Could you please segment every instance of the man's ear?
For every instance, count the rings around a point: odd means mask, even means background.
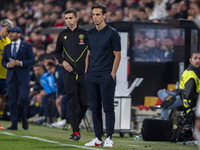
[[[104,19],[106,19],[106,12],[103,16]]]
[[[190,64],[192,61],[191,57],[189,60]]]
[[[76,17],[76,21],[78,22],[79,18],[80,17]]]

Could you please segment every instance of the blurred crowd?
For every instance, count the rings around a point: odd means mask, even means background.
[[[13,22],[14,26],[18,26],[22,28],[23,32],[23,40],[24,40],[32,44],[36,62],[37,62],[38,66],[34,66],[31,73],[32,76],[30,84],[30,98],[32,98],[32,103],[35,105],[40,106],[43,100],[42,99],[46,96],[44,91],[43,91],[38,78],[42,76],[47,71],[54,76],[58,87],[56,98],[57,98],[55,105],[57,106],[57,116],[62,116],[61,107],[62,100],[65,95],[63,92],[64,88],[62,84],[62,72],[58,63],[54,58],[53,54],[56,47],[56,43],[58,35],[57,33],[42,34],[42,29],[49,27],[60,27],[65,26],[64,17],[64,11],[69,8],[74,8],[78,11],[79,20],[78,24],[80,25],[93,24],[91,13],[91,7],[96,3],[100,3],[106,5],[107,9],[107,13],[106,22],[121,21],[135,21],[158,22],[164,22],[167,20],[172,20],[181,18],[193,20],[193,16],[192,11],[189,7],[191,0],[7,0],[2,3],[0,9],[0,20],[9,19]],[[33,116],[41,111],[39,107],[38,109],[33,109],[33,113],[28,116]],[[44,65],[44,70],[40,67]],[[62,102],[66,103],[67,99]],[[65,114],[62,119],[66,118]],[[70,116],[65,112],[67,116]]]
[[[29,42],[33,44],[35,57],[37,61],[40,57],[40,56],[44,54],[50,54],[54,51],[58,34],[56,33],[48,34],[44,35],[40,32],[43,28],[52,27],[60,27],[65,26],[64,19],[64,11],[69,8],[75,8],[78,12],[79,20],[78,25],[93,24],[91,16],[91,6],[96,3],[100,3],[107,6],[107,15],[106,22],[117,21],[145,21],[162,22],[166,20],[183,18],[184,19],[193,19],[192,14],[192,10],[189,9],[189,0],[15,0],[12,2],[8,0],[1,6],[2,8],[0,11],[0,20],[7,18],[11,20],[14,24],[14,26],[20,26],[23,30],[24,36],[24,40]]]

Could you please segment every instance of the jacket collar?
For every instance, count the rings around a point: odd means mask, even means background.
[[[78,30],[79,27],[77,26],[73,31],[69,28],[66,29],[71,32],[76,32],[74,31]]]

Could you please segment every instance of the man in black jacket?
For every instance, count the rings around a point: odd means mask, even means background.
[[[70,112],[71,120],[71,125],[73,129],[73,133],[70,138],[69,141],[76,141],[80,140],[79,125],[84,116],[87,109],[87,94],[84,77],[85,67],[85,61],[87,49],[87,31],[78,27],[77,24],[78,19],[76,10],[74,9],[70,9],[65,12],[65,21],[68,28],[68,29],[61,31],[59,35],[57,40],[56,53],[55,55],[59,62],[60,63],[62,63],[64,69],[63,70],[64,82],[66,94],[68,94],[69,98],[69,100],[68,104]]]

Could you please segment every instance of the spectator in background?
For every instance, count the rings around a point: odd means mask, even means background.
[[[185,40],[184,39],[183,34],[182,36],[182,31],[178,29],[171,29],[171,33],[173,34],[171,34],[173,38],[173,44],[176,45],[184,45]]]
[[[13,27],[8,30],[9,33],[10,31],[10,37],[12,41],[12,44],[7,45],[4,50],[2,61],[2,66],[8,69],[8,71],[6,77],[6,81],[8,88],[9,107],[10,113],[11,126],[6,129],[11,130],[16,130],[19,128],[17,127],[18,121],[18,115],[20,116],[21,113],[22,123],[22,125],[23,129],[28,130],[28,126],[27,117],[29,102],[28,95],[29,97],[29,84],[30,80],[29,67],[33,65],[34,63],[34,58],[33,54],[32,47],[31,45],[25,42],[21,41],[20,37],[22,33],[22,29],[18,27]],[[18,108],[20,113],[19,115],[18,113]]]
[[[155,40],[154,38],[146,37],[144,42],[146,43],[139,43],[141,44],[137,46],[139,47],[135,47],[134,50],[135,61],[144,61],[155,62],[159,61],[159,56],[158,54],[159,50],[156,46],[155,44]]]
[[[156,18],[153,18],[153,13],[154,3],[152,2],[148,2],[150,3],[146,3],[145,6],[145,11],[148,17],[148,20],[152,20]]]
[[[113,22],[117,20],[115,12],[107,12],[107,21],[109,22]]]
[[[165,19],[166,20],[174,20],[178,18],[178,12],[179,8],[178,10],[178,5],[179,4],[175,3],[170,4],[172,3],[166,3],[166,9],[167,15]]]
[[[186,3],[186,1],[187,0],[183,0],[179,2],[180,13],[180,17],[179,18],[187,19],[188,15],[188,4],[187,3],[190,3],[188,2]]]
[[[138,12],[139,9],[134,7],[130,7],[132,8],[129,8],[129,12],[128,19],[130,21],[135,21],[140,20],[138,18],[139,10]]]
[[[110,11],[115,12],[117,10],[117,6],[116,3],[115,3],[111,0],[104,0],[104,4],[106,5],[107,11]]]
[[[59,116],[61,116],[61,120],[58,121],[52,124],[53,127],[62,127],[69,123],[70,119],[69,114],[69,110],[67,108],[68,99],[66,95],[65,95],[63,79],[63,72],[62,67],[58,65],[56,67],[55,63],[51,62],[49,62],[46,66],[47,71],[51,74],[54,75],[56,86],[57,84],[57,90],[56,101],[55,101],[57,109]]]
[[[50,43],[52,44],[48,44],[46,49],[46,53],[47,55],[52,54],[55,52],[56,47],[56,43]]]
[[[115,2],[117,6],[118,9],[123,9],[126,5],[124,0],[115,0]]]
[[[23,15],[19,17],[17,21],[17,27],[18,25],[21,29],[22,28],[23,33],[25,33],[26,24],[26,20],[24,16]]]
[[[35,60],[38,61],[39,59],[40,58],[45,55],[45,46],[43,45],[37,45],[36,48],[35,56]]]
[[[166,6],[167,0],[155,0],[154,6],[153,15],[151,19],[154,20],[152,19],[156,19],[160,20],[166,17],[167,15],[166,10]]]
[[[164,36],[163,45],[161,45],[160,56],[160,61],[173,61],[174,47],[173,42],[173,38],[170,36],[166,36],[165,38]]]
[[[35,64],[33,68],[35,76],[38,78],[39,78],[40,85],[41,85],[43,89],[38,92],[40,93],[35,96],[35,102],[39,103],[40,105],[42,102],[42,106],[45,119],[38,121],[38,124],[42,124],[43,122],[47,122],[47,125],[49,125],[55,121],[54,116],[55,118],[55,101],[56,93],[57,89],[55,84],[55,80],[54,76],[49,73],[50,72],[45,72],[43,65],[39,64]]]
[[[50,55],[45,55],[44,59],[44,63],[43,63],[45,68],[47,68],[47,64],[51,62],[52,63],[58,65],[56,62],[56,60],[54,59],[55,58]]]
[[[148,21],[148,17],[146,12],[144,8],[139,8],[138,11],[138,19],[135,21]]]
[[[43,11],[46,15],[47,14],[53,10],[53,3],[49,1],[45,2],[44,5]]]
[[[116,21],[127,21],[128,19],[128,18],[124,16],[124,14],[123,10],[119,9],[115,11]]]
[[[130,7],[138,7],[138,3],[134,0],[126,0],[126,5]]]
[[[5,97],[7,92],[6,77],[7,69],[2,66],[1,61],[2,63],[2,58],[4,50],[4,48],[6,45],[11,43],[11,40],[7,37],[8,35],[8,29],[12,27],[13,27],[13,26],[12,22],[8,19],[5,19],[1,21],[0,36],[0,98],[1,96],[0,101],[0,103],[4,105]],[[0,124],[0,129],[5,129],[1,126]]]
[[[45,72],[45,71],[42,64],[38,64],[38,63],[33,66],[33,73],[30,84],[30,98],[32,99],[31,104],[31,105],[35,111],[33,112],[28,120],[30,122],[36,122],[40,120],[43,120],[44,123],[46,121],[43,112],[43,105],[42,107],[43,100],[46,95],[45,91],[40,83],[40,78]]]
[[[197,28],[200,28],[200,2],[197,0],[192,0],[190,4],[190,10],[189,8],[190,14],[194,19],[195,24],[199,27]]]

